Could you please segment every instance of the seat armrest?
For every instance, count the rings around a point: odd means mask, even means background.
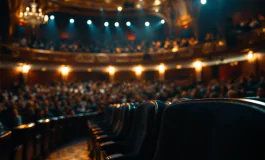
[[[96,136],[96,139],[99,140],[103,139],[108,137],[108,135],[104,134],[106,135],[102,135]]]
[[[99,127],[93,127],[92,130],[93,132],[100,131],[102,129]]]
[[[115,154],[113,154],[106,157],[106,160],[122,160],[124,158],[123,154],[119,153]]]
[[[126,145],[125,147],[125,143],[122,142],[108,141],[107,142],[101,143],[99,145],[101,151],[103,151],[103,150],[107,152],[108,155],[118,153],[123,153],[125,149]]]
[[[93,134],[95,135],[104,133],[104,131],[100,130],[98,131],[94,131]]]

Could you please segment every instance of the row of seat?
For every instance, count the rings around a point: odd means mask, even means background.
[[[89,140],[88,143],[91,154],[90,155],[93,160],[190,160],[198,159],[217,160],[265,160],[265,103],[261,101],[244,99],[205,99],[201,100],[185,100],[175,104],[169,102],[165,103],[158,101],[152,101],[141,104],[136,107],[132,104],[113,105],[106,107],[104,120],[100,122],[96,121],[88,121]]]
[[[4,131],[0,132],[0,160],[28,160],[44,158],[48,156],[51,151],[68,142],[75,138],[84,137],[88,134],[86,128],[88,119],[94,119],[98,118],[99,114],[97,113],[89,113],[87,114],[81,114],[73,116],[65,117],[55,117],[51,119],[40,120],[35,123],[25,124],[16,127],[9,131]]]

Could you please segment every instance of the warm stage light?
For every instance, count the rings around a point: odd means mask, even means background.
[[[160,0],[155,0],[154,5],[160,5],[161,4]]]
[[[126,22],[126,25],[129,26],[131,25],[131,22],[127,21],[129,22]]]
[[[160,73],[164,73],[165,71],[165,66],[162,62],[158,67],[159,74]]]
[[[203,4],[203,5],[207,3],[207,0],[201,0],[201,4]]]
[[[148,26],[146,27],[150,26],[150,23],[149,22],[145,22],[145,26]]]
[[[30,65],[23,65],[22,68],[22,73],[28,73],[31,67]]]
[[[113,66],[109,66],[108,69],[109,74],[112,75],[115,73],[115,68]]]
[[[165,22],[165,20],[163,18],[161,21],[161,24],[164,24]]]
[[[143,68],[140,66],[136,67],[134,68],[136,69],[134,69],[137,76],[140,76],[142,74]]]
[[[108,27],[109,25],[108,21],[107,23],[106,21],[104,24],[105,27]]]
[[[117,8],[118,11],[122,11],[123,8],[120,6]]]
[[[119,27],[119,23],[117,22],[116,21],[114,25],[116,26],[114,27]]]
[[[54,20],[55,18],[54,14],[53,16],[52,14],[50,17],[51,20]]]
[[[92,24],[92,22],[93,21],[89,20],[87,22],[88,25]]]
[[[194,68],[198,70],[201,70],[202,66],[202,65],[201,61],[197,61],[193,63]]]
[[[63,66],[65,67],[61,67],[60,72],[61,70],[62,75],[64,75],[65,76],[66,74],[67,76],[70,70],[69,67]]]
[[[75,22],[73,18],[71,18],[70,21],[70,23],[74,23]]]

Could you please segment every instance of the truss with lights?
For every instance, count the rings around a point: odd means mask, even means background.
[[[30,7],[26,7],[26,11],[24,12],[20,12],[20,18],[23,22],[24,21],[29,24],[33,27],[35,27],[41,24],[43,24],[47,23],[49,19],[48,15],[43,15],[42,10],[40,7],[39,9],[37,8],[38,4],[34,1],[31,4],[30,2]]]

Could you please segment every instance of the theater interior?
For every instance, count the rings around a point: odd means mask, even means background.
[[[1,0],[0,51],[0,160],[198,160],[265,160],[265,1],[261,0],[63,0]]]

